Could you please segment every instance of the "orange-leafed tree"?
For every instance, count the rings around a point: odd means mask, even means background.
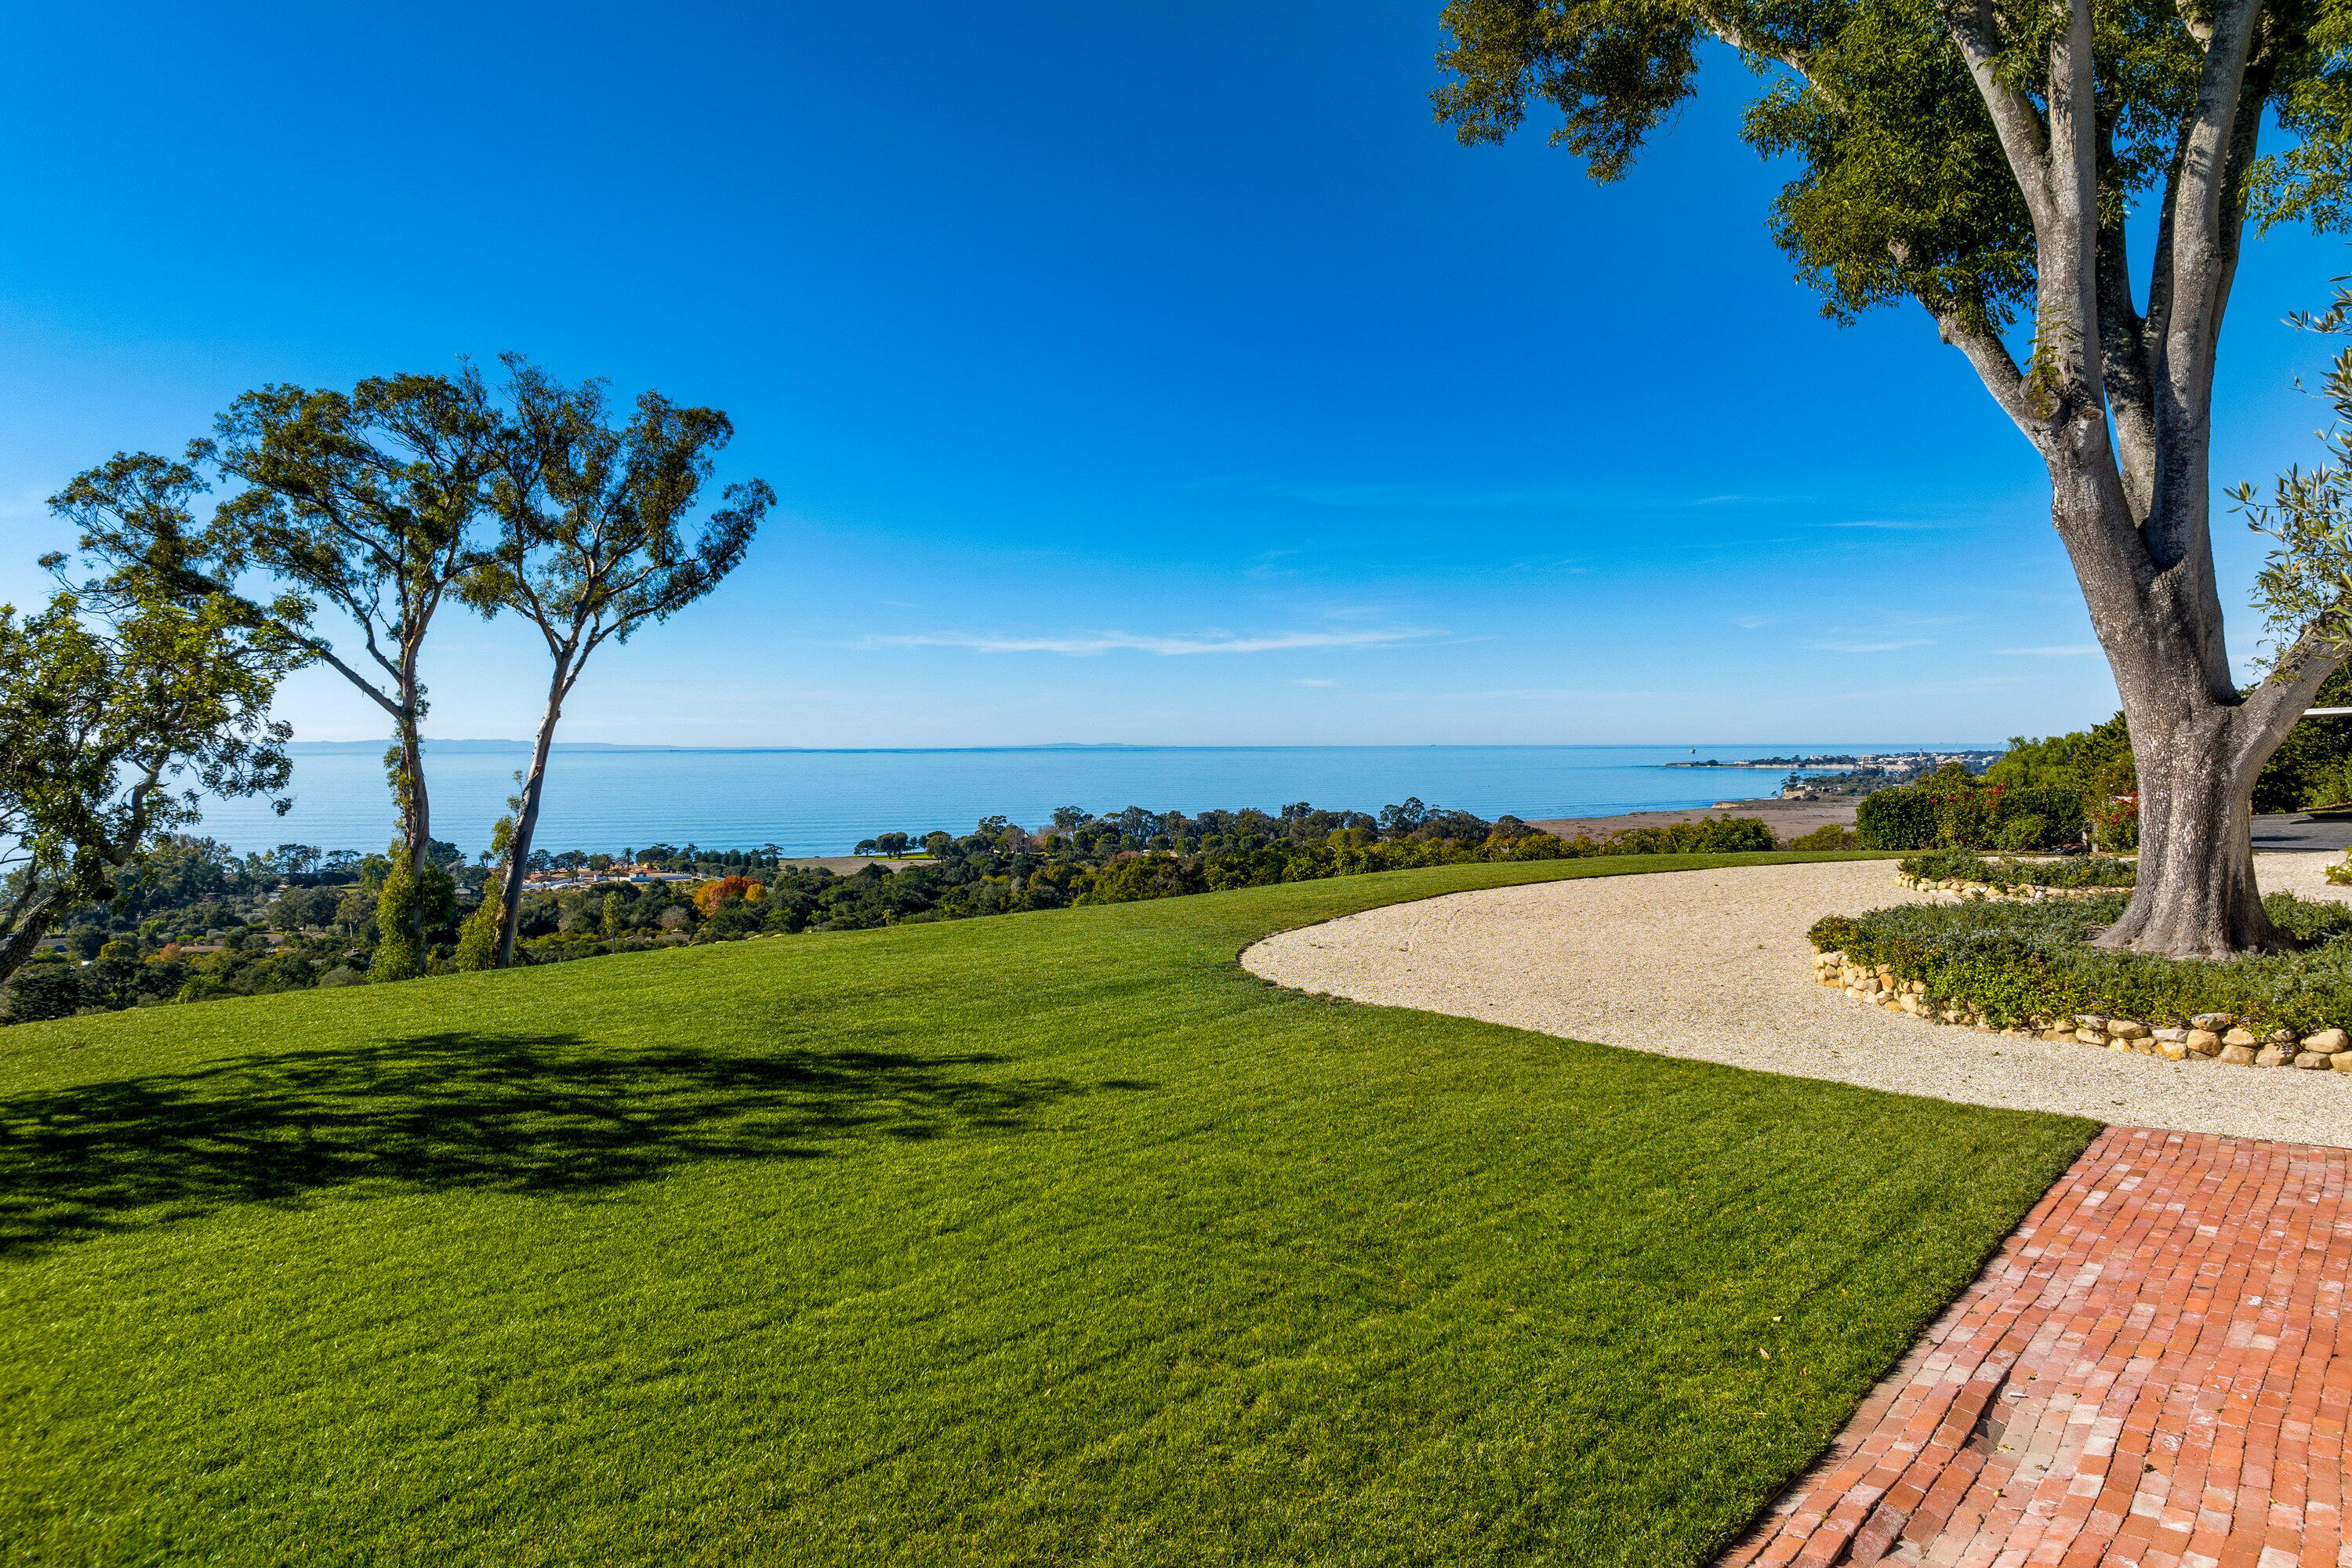
[[[732,902],[756,901],[764,897],[765,889],[762,884],[739,875],[732,875],[698,885],[693,892],[694,903],[706,919],[715,913],[722,905]]]

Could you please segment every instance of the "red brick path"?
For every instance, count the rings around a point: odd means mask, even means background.
[[[2042,1199],[1988,1268],[1861,1407],[1821,1466],[1781,1499],[1725,1564],[2049,1564],[2063,1568],[2352,1568],[2343,1521],[2352,1393],[2352,1330],[2343,1317],[2352,1258],[2352,1151],[2176,1132],[2110,1127]]]

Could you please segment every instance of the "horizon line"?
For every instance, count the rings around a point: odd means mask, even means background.
[[[1923,752],[2006,752],[2008,742],[1016,742],[917,746],[846,745],[826,746],[748,745],[700,745],[649,742],[555,742],[551,752],[614,751],[628,752],[797,754],[972,752],[1018,751],[1127,751],[1621,750],[1744,751],[1796,750],[1801,754],[1895,754]],[[530,752],[530,742],[488,738],[424,739],[425,749],[472,749],[487,752]],[[288,742],[289,752],[365,753],[390,742],[376,741],[297,741]]]

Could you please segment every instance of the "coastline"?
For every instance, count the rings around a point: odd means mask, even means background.
[[[752,849],[773,844],[796,859],[836,857],[880,831],[967,831],[984,816],[1038,825],[1065,805],[1109,814],[1132,805],[1152,810],[1277,809],[1293,801],[1370,813],[1410,798],[1484,816],[1580,822],[1629,813],[1637,823],[1780,786],[1779,773],[1750,769],[1665,769],[1685,748],[1528,746],[1009,750],[991,752],[772,752],[594,750],[563,754],[551,774],[537,843],[608,854],[656,845]],[[292,812],[281,817],[263,800],[207,800],[198,832],[242,852],[268,853],[284,842],[370,853],[386,843],[394,813],[378,757],[357,752],[306,754],[294,771]],[[435,834],[472,856],[487,847],[512,788],[513,756],[460,751],[435,757],[431,773]]]

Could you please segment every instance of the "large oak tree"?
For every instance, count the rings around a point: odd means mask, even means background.
[[[1764,82],[1745,121],[1748,141],[1799,167],[1771,211],[1777,240],[1836,317],[1901,300],[1925,309],[2047,468],[2055,526],[2070,555],[2127,713],[2141,795],[2139,885],[2107,944],[2181,956],[2218,956],[2283,942],[2262,909],[2252,872],[2249,798],[2263,763],[2345,654],[2341,616],[2316,615],[2289,638],[2257,687],[2242,692],[2227,658],[2210,541],[2212,390],[2217,344],[2249,219],[2340,226],[2352,178],[2352,5],[2294,0],[1454,0],[1436,110],[1465,142],[1504,139],[1538,101],[1559,116],[1554,136],[1600,180],[1614,179],[1695,88],[1702,48],[1713,40],[1733,50]],[[2127,242],[2135,206],[2147,210],[2148,255],[2137,269]],[[2268,122],[2284,127],[2285,145],[2266,155],[2259,144]]]

